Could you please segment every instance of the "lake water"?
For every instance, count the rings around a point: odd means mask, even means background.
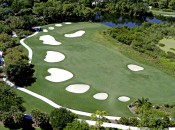
[[[150,17],[140,18],[141,19],[137,18],[136,20],[136,18],[120,17],[108,17],[106,18],[104,17],[99,21],[103,24],[107,25],[111,27],[120,26],[129,26],[127,27],[141,26],[143,22],[147,22],[160,23],[168,23],[169,21],[170,20],[171,22],[175,20],[174,19],[167,19],[162,17],[158,18],[154,17]]]

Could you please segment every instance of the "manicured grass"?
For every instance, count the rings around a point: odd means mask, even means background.
[[[108,44],[118,44],[113,40],[109,40],[105,38],[99,33],[108,28],[110,28],[106,26],[98,23],[74,23],[71,25],[64,25],[64,23],[62,27],[55,27],[56,29],[47,33],[42,32],[35,36],[24,41],[33,49],[33,61],[32,61],[35,65],[35,76],[37,77],[37,81],[31,86],[26,88],[31,90],[48,98],[56,103],[69,108],[80,110],[88,112],[94,112],[97,110],[103,110],[108,111],[109,115],[122,116],[132,116],[131,112],[128,110],[127,106],[133,101],[138,98],[144,97],[148,97],[152,103],[174,103],[175,95],[174,96],[175,91],[174,87],[175,79],[160,71],[155,68],[142,64],[130,59],[123,55],[115,48],[114,48]],[[73,73],[74,77],[67,81],[59,83],[53,83],[46,80],[45,79],[46,76],[51,75],[46,71],[50,68],[55,68],[53,67],[65,69]],[[89,91],[84,94],[75,94],[65,91],[66,87],[71,84],[76,84],[78,83],[89,84],[91,87]],[[46,55],[46,51],[57,51],[62,53],[66,56],[65,60],[58,63],[48,63],[44,61]],[[45,45],[39,40],[39,36],[48,35],[48,34],[54,36],[57,41],[62,42],[62,44],[58,46]],[[65,38],[63,34],[74,32],[79,30],[84,30],[87,32],[82,37],[76,38]],[[108,100],[103,101],[95,100],[92,96],[99,92],[105,92],[109,94]],[[127,66],[130,63],[139,65],[145,68],[145,70],[138,72],[133,72],[128,69]],[[41,109],[43,109],[41,101],[36,100],[32,101],[34,99],[28,99],[27,96],[22,94],[26,101],[26,106],[30,106],[30,102],[36,102]],[[117,100],[118,97],[123,95],[131,98],[130,102],[124,103]],[[55,26],[53,25],[47,25],[42,28],[46,28],[49,26]],[[48,109],[50,107],[46,105],[44,109]]]
[[[160,10],[149,10],[153,12],[151,13],[158,15],[162,15],[166,16],[175,17],[175,12],[167,12]]]
[[[165,45],[166,46],[161,47],[160,45],[159,47],[166,52],[170,51],[175,53],[175,51],[171,49],[171,48],[175,49],[175,39],[171,38],[167,38],[169,39],[165,38],[159,41],[161,42],[158,43],[161,43]]]
[[[20,91],[16,89],[14,89],[17,94],[22,97],[24,97],[25,103],[24,102],[24,106],[26,109],[25,114],[30,114],[31,112],[31,110],[37,109],[41,111],[42,112],[46,112],[44,113],[50,114],[50,113],[54,108],[51,106],[42,101],[41,100],[34,97],[30,95]]]

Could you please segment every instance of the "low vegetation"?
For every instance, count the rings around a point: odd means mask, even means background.
[[[129,107],[132,111],[137,117],[121,117],[120,120],[117,121],[117,123],[122,124],[134,126],[143,127],[148,127],[152,129],[162,129],[170,127],[174,127],[175,125],[174,116],[173,118],[174,107],[167,104],[166,104],[163,106],[156,106],[151,103],[148,98],[141,98],[132,103]],[[169,110],[169,114],[168,112]]]
[[[170,37],[174,38],[174,24],[159,24],[147,23],[143,23],[141,27],[127,28],[129,27],[118,27],[112,28],[105,32],[103,32],[107,35],[111,35],[110,36],[115,39],[119,42],[123,44],[125,44],[130,48],[135,50],[142,54],[147,55],[147,60],[150,56],[154,61],[154,64],[157,64],[157,67],[167,73],[171,75],[175,76],[174,69],[175,68],[174,61],[174,53],[171,52],[173,51],[166,53],[162,48],[164,47],[159,47],[159,45],[162,46],[164,45],[160,45],[159,42],[163,39]],[[173,44],[170,45],[173,46]]]

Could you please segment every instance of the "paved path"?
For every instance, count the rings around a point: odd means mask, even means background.
[[[20,40],[20,43],[28,50],[29,54],[28,53],[29,62],[27,63],[31,63],[32,59],[32,57],[33,53],[31,48],[27,45],[24,43],[24,40],[27,38],[37,35],[39,32],[35,32],[35,33],[27,37]]]

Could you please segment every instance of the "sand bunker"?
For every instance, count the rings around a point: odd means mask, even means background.
[[[130,100],[130,98],[125,96],[121,96],[117,99],[122,102],[126,102]]]
[[[54,45],[60,45],[61,43],[55,40],[55,38],[49,35],[42,35],[44,36],[40,36],[39,40],[42,40],[43,42],[43,44]]]
[[[144,70],[144,68],[137,65],[131,64],[129,64],[128,67],[130,70],[135,71],[139,71]]]
[[[48,27],[49,30],[54,30],[54,27]]]
[[[65,22],[65,24],[73,24],[70,22]]]
[[[75,32],[76,33],[68,34],[63,35],[66,37],[80,37],[86,32],[82,30],[79,31]]]
[[[43,29],[43,32],[48,32],[48,30],[47,29]]]
[[[69,85],[66,89],[66,91],[74,93],[83,93],[87,92],[90,88],[90,86],[85,84],[76,84],[72,85]]]
[[[55,24],[56,27],[61,27],[63,25],[61,24]]]
[[[50,68],[49,70],[48,68],[48,72],[52,75],[48,76],[46,76],[45,79],[52,82],[61,82],[71,79],[73,76],[74,75],[70,72],[62,69],[56,68]]]
[[[53,63],[54,62],[59,62],[65,59],[65,57],[62,53],[53,51],[47,51],[47,54],[44,60],[44,61]]]
[[[108,98],[108,94],[106,93],[98,93],[93,96],[93,97],[98,100],[104,100]]]

